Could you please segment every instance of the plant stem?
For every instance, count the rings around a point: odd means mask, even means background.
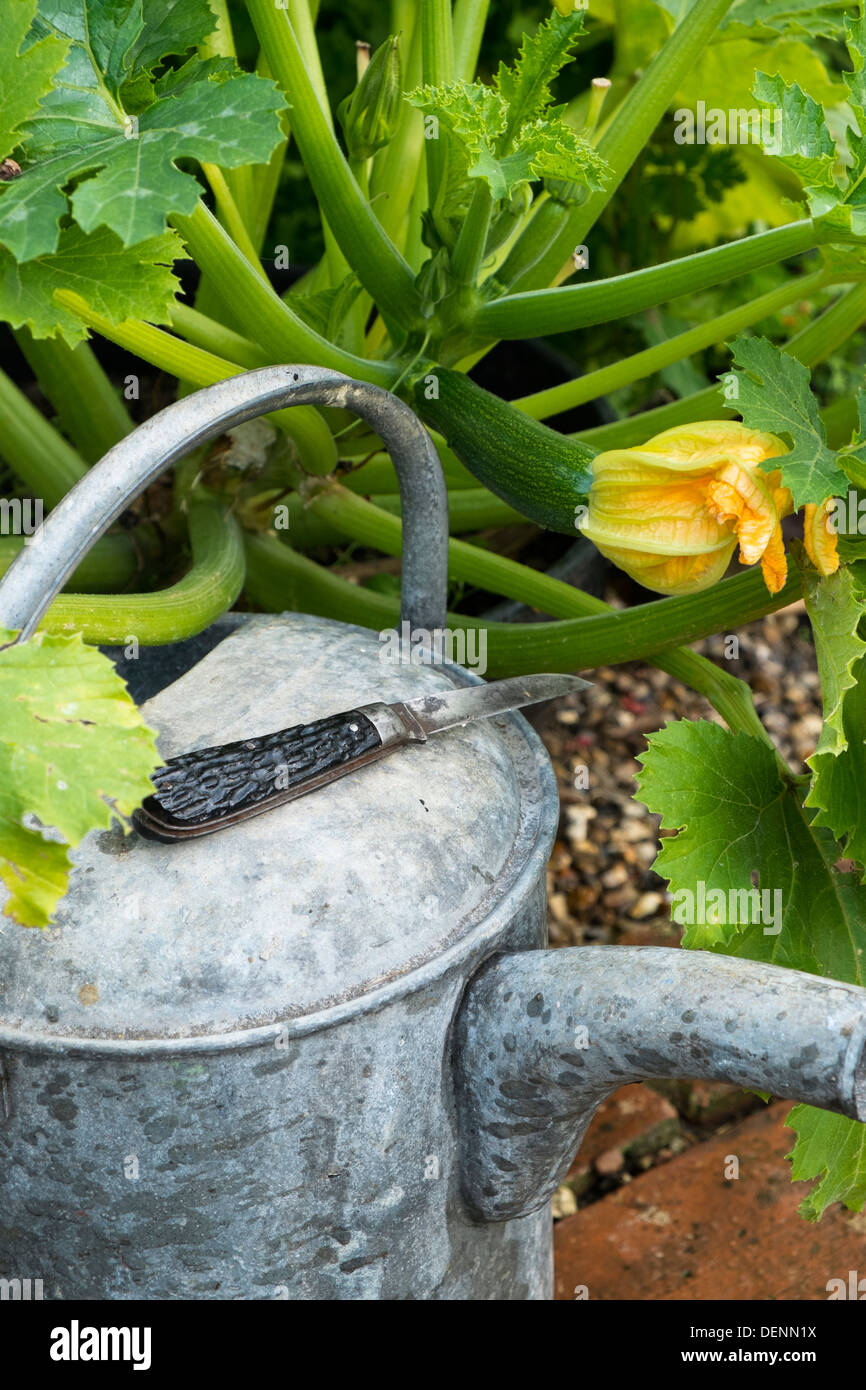
[[[201,167],[213,192],[221,221],[238,248],[262,278],[266,278],[255,247],[222,170],[217,165],[210,163],[202,163]]]
[[[483,262],[490,223],[493,203],[489,187],[484,181],[477,181],[472,198],[451,257],[451,269],[455,278],[460,284],[468,286],[474,285]]]
[[[425,85],[437,86],[450,82],[453,68],[453,49],[451,19],[451,0],[419,0],[419,16],[422,51],[422,78]],[[425,140],[426,167],[430,207],[436,207],[444,177],[447,159],[447,142],[440,137]]]
[[[612,175],[603,190],[590,194],[582,206],[563,211],[560,230],[545,253],[515,285],[516,290],[529,289],[559,281],[572,271],[569,259],[575,245],[585,243],[588,233],[625,177],[688,74],[694,67],[731,5],[733,0],[696,0],[618,108],[597,144],[598,152],[611,167]]]
[[[474,77],[489,9],[490,0],[456,0],[453,19],[453,76],[471,83]]]
[[[35,498],[41,499],[47,509],[55,506],[87,471],[87,464],[78,453],[4,373],[0,370],[0,455]]]
[[[562,641],[562,654],[583,668],[631,660],[735,627],[777,610],[801,596],[800,575],[792,574],[779,594],[769,594],[759,569],[724,581],[698,593],[675,598],[664,598],[626,610],[616,610],[562,582],[467,542],[452,540],[449,544],[449,575],[493,593],[516,599],[561,619],[580,615],[583,646],[568,639],[575,632],[557,623],[521,625],[520,673],[544,668],[533,664],[541,654],[556,660],[553,649]],[[312,510],[354,539],[393,555],[401,555],[401,521],[333,482],[312,485],[308,502]]]
[[[526,524],[526,518],[485,488],[459,489],[449,493],[449,519],[451,532],[459,535],[491,527],[508,525],[519,523]],[[401,506],[399,493],[380,493],[375,496],[375,505],[394,516],[400,516]]]
[[[399,601],[351,583],[269,537],[247,537],[248,566],[246,592],[256,603],[270,611],[295,609],[381,630],[392,627],[399,618]],[[588,616],[555,623],[517,624],[490,622],[449,612],[447,625],[452,629],[484,629],[488,639],[488,677],[520,674],[540,669],[570,672],[612,662],[585,661],[582,644],[588,618],[595,622],[602,613],[612,625],[623,616],[601,601],[570,588],[572,608]],[[696,653],[679,649],[662,653],[642,652],[641,657],[694,687],[715,705],[732,730],[745,732],[774,747],[756,712],[749,686]],[[531,642],[531,653],[526,652],[527,639]]]
[[[254,368],[270,364],[271,360],[266,352],[253,342],[183,302],[176,299],[171,312],[171,327],[188,342],[208,352],[245,368]]]
[[[138,569],[135,552],[129,534],[117,530],[100,537],[87,553],[65,586],[65,591],[92,593],[106,592],[115,594],[133,581]],[[24,538],[2,536],[0,540],[0,576],[6,571],[25,544]]]
[[[731,418],[737,414],[736,410],[722,400],[719,386],[711,386],[682,399],[628,418],[586,430],[575,436],[601,450],[633,447],[655,434],[678,425],[709,419]],[[810,367],[822,360],[844,343],[866,318],[866,284],[859,284],[844,293],[812,323],[791,338],[781,349]]]
[[[244,368],[202,350],[153,325],[131,320],[115,326],[92,311],[81,297],[70,291],[58,291],[64,306],[101,334],[160,369],[196,387],[207,386],[241,373]],[[330,431],[316,408],[301,405],[269,413],[268,418],[295,443],[304,468],[311,473],[329,473],[336,463],[336,448]]]
[[[276,363],[294,361],[331,367],[385,386],[395,379],[396,372],[385,363],[372,364],[341,350],[306,325],[258,274],[212,214],[199,202],[191,216],[176,216],[172,219],[187,243],[194,258],[224,304],[243,324],[246,334],[269,355],[269,360]]]
[[[372,207],[386,233],[405,255],[407,232],[407,213],[424,164],[421,156],[425,142],[423,116],[419,110],[404,101],[397,131],[392,140],[374,156],[371,183]],[[420,24],[415,23],[412,28],[405,70],[404,91],[411,91],[421,83],[421,41]]]
[[[133,636],[143,645],[158,645],[181,640],[202,631],[233,604],[243,587],[245,571],[244,550],[240,526],[221,506],[210,501],[192,502],[187,512],[193,564],[184,578],[166,590],[144,595],[64,595],[54,600],[40,627],[54,633],[80,632],[88,643],[125,643]]]
[[[403,327],[422,329],[420,301],[411,270],[385,232],[357,185],[320,104],[287,12],[275,8],[273,0],[248,0],[248,9],[273,74],[292,102],[292,129],[317,199],[348,261],[379,307]]]
[[[826,272],[819,270],[810,275],[788,280],[780,287],[661,343],[565,383],[513,401],[513,405],[534,419],[544,419],[648,377],[668,366],[738,333],[796,300],[817,292],[827,285]]]
[[[812,249],[820,238],[809,218],[661,264],[587,284],[513,294],[485,304],[473,317],[470,330],[481,337],[520,338],[557,333],[625,317],[687,293],[697,292]]]
[[[88,344],[84,341],[72,348],[60,337],[35,339],[25,327],[15,332],[16,341],[31,367],[42,390],[57,412],[59,422],[88,463],[94,463],[133,429],[133,423],[119,395]]]

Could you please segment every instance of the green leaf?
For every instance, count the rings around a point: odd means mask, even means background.
[[[812,628],[821,684],[824,725],[816,753],[807,761],[814,769],[815,759],[828,755],[835,758],[849,747],[843,728],[843,704],[846,692],[855,685],[854,666],[866,652],[866,643],[858,636],[858,625],[863,614],[862,595],[851,570],[843,565],[834,575],[823,577],[808,565],[802,565],[805,604]]]
[[[753,428],[779,435],[790,447],[790,453],[764,462],[768,471],[781,470],[783,483],[791,490],[795,509],[808,502],[819,503],[846,490],[849,481],[838,465],[836,453],[828,447],[816,400],[810,389],[809,370],[789,354],[783,353],[766,339],[739,337],[732,346],[738,389],[737,408],[745,423]]]
[[[841,1202],[851,1210],[860,1212],[866,1200],[866,1125],[806,1105],[797,1105],[788,1115],[786,1123],[798,1136],[794,1149],[788,1156],[792,1161],[792,1176],[794,1180],[809,1180],[820,1177],[821,1181],[805,1197],[798,1210],[809,1220],[818,1220],[829,1205]]]
[[[61,219],[69,207],[85,232],[106,225],[128,246],[162,233],[170,213],[191,213],[201,191],[195,176],[176,167],[178,158],[192,158],[230,168],[267,161],[282,137],[279,116],[285,101],[273,83],[253,74],[239,73],[220,57],[202,63],[197,57],[151,81],[151,69],[166,50],[180,54],[214,28],[214,16],[200,0],[172,9],[139,0],[76,0],[42,0],[33,33],[52,32],[71,42],[66,65],[23,132],[21,147],[22,176],[4,186],[0,200],[0,241],[22,262],[56,250]],[[177,37],[169,20],[178,18]]]
[[[764,151],[777,157],[800,178],[813,217],[830,230],[838,230],[841,236],[866,237],[866,19],[862,11],[857,19],[845,18],[845,36],[853,71],[844,75],[850,109],[856,125],[833,140],[833,124],[824,108],[796,84],[787,85],[780,78],[758,73],[753,91],[760,104],[781,109],[782,119],[777,124],[777,143]]]
[[[676,721],[650,737],[639,780],[642,799],[651,810],[662,813],[662,825],[679,833],[664,841],[655,868],[669,880],[680,919],[690,904],[698,907],[702,890],[708,909],[688,926],[683,944],[791,967],[863,985],[866,941],[866,890],[853,875],[836,870],[840,849],[830,835],[811,821],[794,787],[782,777],[771,747],[763,742],[704,721]],[[866,1188],[866,1127],[801,1105],[791,1113],[800,1135],[793,1154],[795,1179],[826,1175],[803,1203],[803,1214],[816,1219],[830,1201],[840,1201],[859,1211]],[[744,895],[754,886],[772,895],[759,921]]]
[[[0,879],[9,893],[3,912],[26,926],[46,926],[66,888],[70,865],[66,844],[75,847],[90,829],[108,828],[114,815],[128,816],[152,789],[149,776],[160,763],[153,732],[145,725],[113,666],[97,649],[86,647],[79,636],[52,636],[39,632],[32,640],[0,649]],[[41,828],[55,831],[67,844],[44,838]],[[0,644],[10,642],[14,634],[0,629]]]
[[[844,846],[844,854],[866,870],[866,821],[864,817],[863,789],[866,784],[866,663],[861,659],[853,664],[851,671],[852,683],[846,691],[841,706],[839,739],[846,744],[843,757],[831,748],[817,752],[808,760],[813,774],[805,805],[815,809],[814,826],[828,828]]]
[[[22,126],[35,110],[41,98],[50,91],[53,79],[63,66],[69,43],[51,36],[28,45],[24,52],[20,51],[36,11],[37,0],[17,0],[11,11],[4,16],[3,44],[0,48],[0,161],[18,146]]]
[[[807,191],[835,191],[833,173],[836,156],[835,144],[827,128],[823,107],[795,83],[787,84],[781,76],[756,72],[753,93],[761,105],[781,114],[775,122],[776,143],[772,146],[772,153],[798,176]]]
[[[584,29],[583,14],[577,11],[565,16],[555,12],[531,34],[526,35],[518,57],[513,67],[500,63],[495,86],[507,104],[508,110],[506,140],[514,135],[526,122],[535,120],[543,115],[551,101],[551,83],[572,58],[577,41]]]
[[[412,104],[437,117],[440,122],[458,141],[464,160],[463,166],[453,172],[458,187],[466,178],[486,180],[494,200],[508,199],[522,185],[542,177],[563,178],[592,190],[602,187],[609,167],[592,147],[569,127],[562,118],[563,107],[548,111],[546,118],[525,122],[504,152],[501,139],[508,119],[506,102],[493,88],[462,82],[419,89],[407,98]]]
[[[835,872],[840,849],[826,832],[816,829],[793,786],[783,781],[771,747],[743,733],[733,734],[708,721],[676,721],[650,738],[639,779],[642,799],[651,810],[663,813],[662,826],[680,832],[663,843],[655,868],[671,881],[671,890],[698,893],[697,885],[704,883],[704,913],[696,895],[696,922],[686,924],[685,944],[768,961],[860,984],[866,977],[861,951],[866,944],[866,893],[852,875]],[[710,892],[756,889],[781,896],[763,899],[761,905],[782,930],[765,932],[766,922],[745,920],[745,900],[722,904]],[[673,915],[683,916],[690,900],[684,898]],[[755,917],[756,900],[752,898],[748,911]]]
[[[291,293],[286,298],[300,318],[322,336],[332,343],[339,343],[347,318],[353,305],[362,291],[362,287],[354,273],[349,273],[340,284],[311,294]]]
[[[841,37],[845,17],[839,0],[736,0],[719,30],[727,34],[748,30],[752,36],[770,36],[776,34],[803,34],[819,37]]]
[[[584,26],[580,12],[565,17],[555,12],[526,39],[513,69],[501,64],[493,86],[462,81],[420,88],[406,96],[408,101],[439,120],[458,145],[462,160],[449,159],[445,214],[460,215],[459,194],[467,179],[485,180],[495,201],[509,199],[518,188],[541,177],[562,178],[592,191],[603,187],[609,165],[565,122],[566,107],[550,107],[550,83],[571,58],[573,47]]]
[[[805,805],[816,810],[813,825],[827,828],[844,847],[845,854],[866,870],[866,820],[862,793],[866,768],[866,644],[857,631],[864,612],[864,563],[842,567],[833,575],[823,579],[808,567],[803,567],[805,605],[812,625],[821,681],[824,723],[817,751],[807,760],[813,774]]]
[[[26,325],[37,339],[59,334],[72,346],[89,336],[83,322],[53,299],[55,289],[71,289],[84,296],[94,310],[114,324],[130,319],[141,319],[153,323],[166,323],[180,283],[170,268],[175,260],[187,258],[184,247],[177,234],[170,230],[128,248],[105,226],[87,235],[75,224],[62,230],[56,251],[18,265],[11,253],[0,247],[0,318],[17,328]]]

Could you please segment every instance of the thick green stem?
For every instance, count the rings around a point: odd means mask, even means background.
[[[810,220],[806,219],[668,262],[587,284],[510,295],[487,303],[473,317],[470,330],[479,336],[511,339],[553,334],[622,318],[688,293],[695,293],[814,248],[821,237]]]
[[[449,575],[485,590],[524,602],[562,619],[585,614],[581,628],[586,646],[569,648],[568,656],[582,668],[631,660],[750,622],[794,601],[802,593],[799,575],[791,575],[780,593],[770,595],[758,569],[687,596],[661,599],[623,611],[612,611],[605,604],[552,577],[466,542],[452,540],[449,544]],[[399,520],[335,483],[315,485],[310,496],[311,509],[349,536],[392,555],[401,554],[402,528]],[[566,635],[562,625],[539,623],[520,628],[528,662],[519,671],[541,670],[531,662]]]
[[[248,0],[248,9],[273,74],[291,101],[292,130],[318,200],[347,260],[379,307],[405,328],[421,328],[420,300],[411,270],[391,241],[353,178],[347,162],[324,115],[306,68],[298,39],[287,13],[274,7],[273,0]]]
[[[241,373],[244,368],[200,349],[152,325],[130,320],[120,325],[113,325],[92,311],[81,297],[70,291],[57,291],[63,305],[101,334],[160,369],[196,387],[207,386]],[[328,474],[336,464],[336,448],[331,433],[317,409],[309,406],[299,406],[269,413],[269,417],[295,444],[304,469],[312,474]]]
[[[424,125],[422,113],[404,101],[395,137],[374,156],[371,184],[371,206],[388,236],[406,255],[407,215],[412,198],[423,170]],[[416,23],[412,28],[405,73],[404,92],[413,91],[421,82],[421,45],[420,26]]]
[[[87,471],[87,464],[70,444],[51,425],[4,373],[0,370],[0,455],[33,496],[42,500],[47,509],[54,507]]]
[[[422,74],[425,85],[438,86],[451,81],[453,68],[453,50],[451,20],[451,0],[419,0],[420,11],[419,15],[422,49]],[[427,180],[431,208],[436,206],[445,173],[447,158],[447,141],[441,137],[425,140]]]
[[[624,615],[586,594],[560,584],[568,592],[571,612],[586,615],[554,623],[513,624],[490,622],[449,612],[447,622],[451,629],[484,629],[488,640],[488,676],[492,678],[541,670],[572,672],[639,656],[696,688],[715,705],[733,730],[746,732],[773,746],[756,713],[749,685],[694,652],[678,649],[656,654],[650,650],[613,658],[597,642],[593,644],[592,659],[586,659],[590,649],[585,643],[591,629],[597,639],[601,620],[613,631]],[[246,590],[249,597],[269,611],[294,609],[382,630],[391,627],[400,618],[397,599],[352,584],[270,537],[247,538],[248,572]],[[742,577],[724,584],[742,584]]]
[[[469,82],[473,81],[490,4],[490,0],[456,0],[453,18],[453,69],[454,77]]]
[[[723,402],[720,387],[711,386],[682,399],[628,418],[583,431],[577,437],[601,451],[616,448],[628,448],[640,444],[653,435],[669,428],[702,420],[730,418],[737,414],[736,409]],[[844,343],[866,318],[866,284],[859,284],[845,292],[812,323],[791,338],[781,349],[809,367],[824,359]]]
[[[116,594],[134,579],[138,569],[135,552],[130,535],[120,530],[103,536],[92,546],[74,572],[65,586],[66,591],[89,593],[109,593]],[[1,536],[0,541],[0,576],[6,571],[25,544],[24,538]]]
[[[809,276],[788,280],[778,288],[652,347],[568,382],[513,401],[513,405],[534,419],[544,419],[648,377],[668,366],[724,340],[783,308],[793,301],[816,292],[827,285],[826,273],[820,269]]]
[[[590,194],[582,206],[563,211],[560,229],[544,253],[515,285],[516,290],[532,289],[564,276],[574,246],[586,242],[587,236],[641,151],[732,4],[732,0],[696,0],[619,107],[598,143],[597,150],[611,167],[612,174],[603,190]]]
[[[233,605],[243,586],[245,573],[244,549],[241,531],[235,520],[218,504],[203,501],[192,503],[187,511],[193,564],[184,578],[170,588],[148,595],[65,595],[55,599],[40,627],[54,633],[80,632],[87,642],[125,644],[135,637],[141,645],[159,645],[181,640],[200,632]]]
[[[451,257],[451,269],[457,282],[466,286],[474,285],[483,261],[490,224],[493,204],[489,188],[483,181],[478,181]]]
[[[250,369],[271,364],[268,354],[255,343],[183,302],[176,299],[171,310],[171,326],[182,337],[191,344],[228,361]]]
[[[239,249],[260,276],[266,279],[254,245],[224,173],[217,165],[204,162],[201,166],[215,197],[220,220]]]
[[[268,354],[272,362],[298,362],[327,366],[386,386],[395,380],[395,371],[385,363],[373,364],[342,351],[305,324],[258,274],[212,214],[199,202],[192,215],[172,219],[186,242],[195,260],[224,304],[243,325],[245,333]]]
[[[80,343],[72,349],[62,338],[34,339],[26,328],[15,332],[16,340],[33,371],[42,390],[57,412],[59,421],[87,463],[94,463],[133,429],[133,423],[118,393],[87,343]]]

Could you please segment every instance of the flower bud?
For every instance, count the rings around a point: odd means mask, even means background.
[[[343,129],[349,157],[355,160],[367,159],[389,142],[396,132],[403,98],[402,64],[398,37],[392,35],[376,50],[354,90],[338,107],[337,115]]]
[[[764,473],[761,462],[788,452],[782,440],[733,421],[711,421],[676,427],[655,436],[639,448],[609,451],[594,458],[588,517],[581,530],[605,556],[644,586],[663,594],[686,594],[706,588],[721,578],[739,541],[741,564],[760,562],[767,586],[775,594],[784,584],[787,571],[780,522],[792,509],[791,497],[778,472]]]

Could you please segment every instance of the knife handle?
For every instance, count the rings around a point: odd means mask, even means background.
[[[132,815],[136,829],[147,838],[170,842],[206,835],[286,803],[378,759],[403,744],[425,738],[422,730],[402,717],[399,706],[373,704],[255,738],[190,752],[169,760],[151,776],[156,789]]]

